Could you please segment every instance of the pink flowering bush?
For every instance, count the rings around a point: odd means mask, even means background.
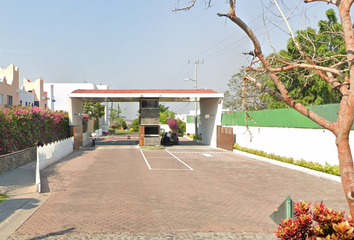
[[[336,211],[325,207],[323,203],[319,205],[315,202],[313,213],[310,209],[311,203],[307,204],[307,202],[299,202],[294,205],[295,214],[294,212],[295,219],[290,218],[283,220],[279,225],[276,233],[275,234],[279,239],[286,240],[354,240],[354,226],[352,217],[348,216],[345,220],[344,212]]]
[[[35,146],[35,143],[41,138],[47,143],[69,137],[70,132],[68,114],[63,112],[52,112],[49,110],[45,110],[38,107],[33,108],[18,106],[13,106],[15,107],[4,109],[0,109],[0,154],[4,154],[24,149]]]
[[[172,132],[177,132],[178,130],[177,120],[175,119],[168,119],[167,123]]]
[[[82,119],[83,131],[84,133],[87,132],[89,119],[89,115],[88,114],[84,114],[82,115]]]

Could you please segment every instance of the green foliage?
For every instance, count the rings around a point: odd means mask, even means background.
[[[195,134],[190,134],[192,135],[188,135],[189,138],[195,139]],[[197,140],[201,140],[200,141],[202,140],[202,136],[201,135],[197,135]]]
[[[103,105],[99,102],[93,103],[95,102],[84,102],[83,105],[83,113],[88,115],[90,118],[94,118],[94,129],[99,129],[99,119],[105,115],[105,106]]]
[[[175,117],[175,113],[171,111],[167,110],[170,108],[162,104],[159,104],[159,122],[162,124],[167,124],[168,119],[174,119]]]
[[[10,197],[4,194],[0,194],[0,203],[4,201],[8,198]]]
[[[83,132],[83,133],[87,132],[88,127],[89,117],[87,114],[83,114],[82,118]]]
[[[317,66],[327,67],[337,65],[337,70],[344,70],[346,66],[345,53],[345,49],[342,25],[337,22],[337,18],[333,9],[330,9],[326,11],[327,20],[320,20],[318,23],[319,29],[308,28],[304,30],[296,31],[295,38],[301,46],[303,51],[312,59]],[[282,72],[278,76],[294,100],[304,105],[316,105],[334,103],[339,103],[341,98],[339,91],[332,89],[330,84],[321,79],[315,70],[311,70],[302,68],[294,68],[294,69]],[[282,67],[284,62],[303,63],[299,60],[301,56],[292,39],[289,39],[286,49],[279,52],[279,55],[271,54],[268,58],[273,58],[278,60],[272,62],[272,67]],[[268,102],[268,108],[282,108],[286,107],[285,103],[270,95],[264,94],[261,99]],[[272,89],[278,91],[272,81],[268,80],[266,85]],[[337,63],[342,62],[342,64]]]
[[[346,71],[347,65],[343,31],[342,26],[339,22],[333,9],[326,10],[326,20],[320,20],[318,23],[318,29],[308,28],[304,30],[300,30],[295,33],[295,38],[301,47],[302,51],[318,66],[335,68],[340,71]],[[340,92],[336,89],[333,89],[331,84],[323,80],[315,70],[297,67],[278,72],[277,75],[287,90],[290,96],[296,101],[306,106],[311,105],[317,105],[333,103],[339,103],[341,98]],[[289,107],[281,100],[273,96],[266,93],[262,93],[252,84],[246,86],[246,99],[249,110],[268,109],[276,109]],[[308,64],[302,57],[292,39],[290,38],[285,49],[267,56],[273,68],[287,67],[294,63],[301,64]],[[225,92],[224,107],[228,108],[232,111],[243,111],[242,106],[242,89],[244,69],[240,69],[240,72],[234,75],[230,80],[228,85],[230,90]],[[246,72],[253,77],[265,87],[269,88],[279,93],[279,91],[266,72],[252,71]],[[264,66],[255,63],[254,67],[261,68]]]
[[[186,131],[186,123],[179,119],[177,119],[178,134],[179,136],[183,136],[183,135]]]
[[[44,110],[37,107],[34,108],[18,106],[11,107],[13,108],[0,109],[0,129],[1,133],[0,140],[0,154],[4,154],[24,149],[35,146],[35,144],[41,137],[45,144],[69,137],[70,133],[69,120],[67,112],[52,112],[49,110]]]
[[[134,120],[131,125],[131,129],[133,129],[133,132],[139,132],[139,121],[140,123],[139,118],[138,118]]]
[[[278,239],[285,240],[294,239],[302,240],[313,239],[322,240],[331,239],[335,240],[354,239],[354,235],[353,220],[351,216],[347,216],[347,221],[344,216],[344,212],[331,210],[333,209],[326,208],[322,202],[319,205],[315,202],[313,211],[310,210],[311,203],[303,202],[299,202],[294,205],[294,213],[295,219],[289,218],[283,220],[278,226],[277,232],[274,233]]]
[[[121,122],[121,126],[125,131],[128,127],[125,120],[122,119]]]
[[[233,75],[228,84],[229,90],[224,93],[224,99],[223,106],[224,108],[234,112],[234,111],[238,112],[243,111],[243,107],[242,90],[243,84],[244,68],[241,68],[239,73]],[[262,94],[257,87],[247,82],[245,88],[246,102],[249,110],[261,110],[267,108],[267,101],[261,98]],[[258,78],[258,82],[259,81],[263,83],[267,81],[268,75],[262,75],[262,78]]]
[[[127,128],[127,125],[125,121],[126,117],[122,115],[122,110],[123,109],[119,108],[119,103],[118,105],[118,109],[113,108],[113,103],[110,108],[109,114],[108,118],[110,123],[113,124],[117,125],[119,128],[122,127],[125,129]]]
[[[288,158],[283,156],[279,156],[272,153],[270,153],[270,154],[260,150],[255,150],[242,147],[237,144],[234,144],[234,149],[246,152],[260,156],[279,161],[303,167],[321,172],[322,172],[337,176],[340,176],[340,169],[338,165],[331,166],[327,162],[324,166],[318,163],[311,162],[308,162],[302,159],[296,161],[292,158]]]

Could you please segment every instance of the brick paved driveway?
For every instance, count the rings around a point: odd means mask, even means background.
[[[77,151],[41,172],[44,190],[52,194],[48,201],[17,230],[13,237],[33,235],[42,236],[54,233],[89,234],[106,234],[125,233],[132,234],[204,232],[261,232],[270,233],[275,232],[277,225],[268,217],[288,195],[295,201],[319,202],[323,200],[326,206],[339,210],[348,211],[340,183],[318,178],[299,172],[240,156],[224,150],[200,146],[175,146],[160,150],[141,150],[136,146],[110,146],[98,143],[98,148],[87,147]]]

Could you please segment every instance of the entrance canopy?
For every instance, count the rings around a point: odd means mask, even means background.
[[[100,90],[91,90],[79,89],[69,94],[69,97],[74,98],[79,98],[84,101],[97,102],[138,102],[142,98],[159,98],[161,102],[183,102],[198,101],[201,99],[219,98],[223,98],[223,93],[218,93],[210,89],[204,89],[182,90],[162,90],[158,89],[150,90]]]
[[[202,133],[202,142],[211,146],[216,146],[216,126],[221,124],[222,100],[225,94],[216,92],[210,89],[191,89],[189,90],[185,89],[181,90],[165,89],[156,89],[144,90],[140,89],[132,90],[115,90],[111,89],[107,90],[96,90],[78,89],[69,94],[69,121],[71,126],[82,125],[82,110],[83,102],[87,101],[90,102],[140,102],[141,99],[159,99],[160,102],[200,102],[200,133]]]

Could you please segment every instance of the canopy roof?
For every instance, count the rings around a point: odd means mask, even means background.
[[[181,102],[198,101],[203,98],[207,99],[214,98],[223,98],[225,94],[214,91],[210,89],[182,89],[178,90],[172,89],[145,89],[123,90],[122,89],[118,90],[111,89],[105,90],[96,90],[78,89],[69,94],[69,97],[74,98],[79,98],[84,101],[97,102],[138,102],[142,98],[159,98],[161,102]]]

